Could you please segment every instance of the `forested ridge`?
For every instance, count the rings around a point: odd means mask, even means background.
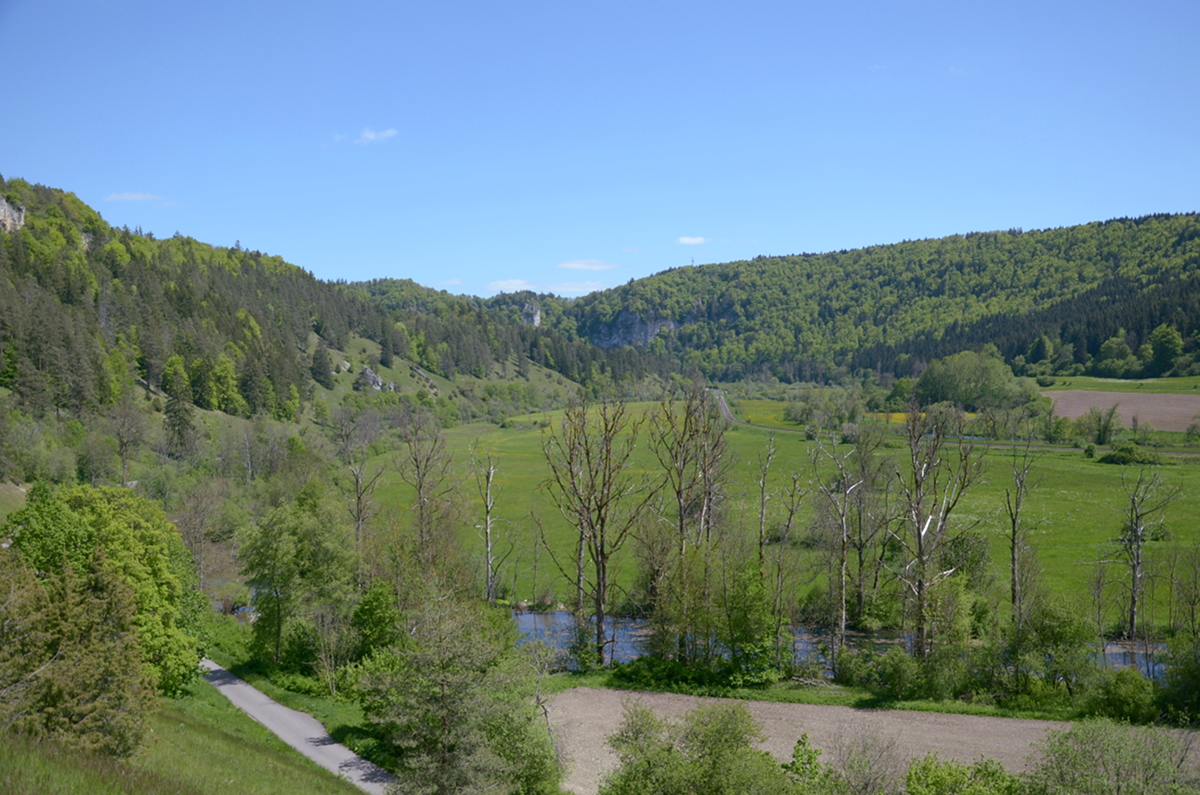
[[[20,405],[35,415],[51,410],[78,415],[116,401],[135,377],[154,390],[162,388],[199,407],[245,416],[261,413],[287,419],[312,392],[316,349],[343,349],[353,335],[378,343],[378,362],[390,367],[395,356],[449,379],[461,373],[491,378],[493,365],[513,359],[522,373],[530,360],[578,381],[636,379],[661,366],[643,351],[605,351],[580,341],[569,342],[556,332],[510,322],[483,310],[479,303],[409,284],[412,300],[396,300],[398,280],[355,287],[324,281],[276,256],[234,247],[214,246],[177,233],[169,240],[111,226],[73,194],[16,179],[0,180],[0,195],[10,208],[24,208],[24,225],[0,234],[0,386],[12,391]]]
[[[610,344],[630,330],[667,323],[648,345],[650,351],[667,354],[719,381],[768,374],[788,381],[831,378],[839,368],[869,368],[904,376],[912,369],[903,356],[927,360],[992,341],[1009,359],[1026,353],[1040,335],[1073,346],[1074,361],[1081,364],[1099,353],[1104,341],[1124,329],[1135,352],[1157,325],[1171,323],[1186,337],[1200,325],[1196,280],[1200,267],[1200,216],[1162,214],[1044,230],[983,232],[819,254],[805,254],[677,268],[569,302],[528,294],[490,299],[491,307],[511,313],[522,301],[539,304],[547,321],[566,334]]]

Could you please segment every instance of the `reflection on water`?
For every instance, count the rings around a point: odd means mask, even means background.
[[[553,648],[568,652],[572,644],[575,621],[574,616],[566,611],[532,612],[513,611],[522,643],[539,639]],[[1109,643],[1104,646],[1103,664],[1110,669],[1137,667],[1145,676],[1162,680],[1166,667],[1159,655],[1163,649],[1157,645],[1137,646],[1126,643]],[[642,645],[649,633],[647,620],[623,617],[610,617],[605,621],[610,639],[615,628],[615,641],[610,645],[607,662],[629,662],[645,654]],[[793,628],[793,659],[796,664],[819,667],[828,678],[832,676],[832,667],[827,652],[831,647],[831,633],[825,629]],[[911,652],[912,635],[892,629],[869,633],[854,632],[847,635],[847,645],[852,649],[868,649],[883,654],[890,646],[899,645]],[[594,642],[594,629],[589,628],[589,643]]]
[[[575,620],[571,613],[564,611],[546,612],[514,612],[521,638],[519,642],[539,640],[554,648],[565,651],[570,649],[574,638]],[[616,638],[609,648],[606,662],[629,662],[643,655],[640,643],[648,631],[645,620],[620,617],[610,617],[605,620],[609,638]],[[589,628],[589,642],[594,642],[594,628]]]

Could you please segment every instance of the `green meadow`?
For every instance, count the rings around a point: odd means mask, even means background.
[[[482,540],[470,526],[477,523],[482,507],[469,472],[470,448],[494,455],[497,466],[499,532],[502,552],[512,546],[501,581],[513,586],[512,599],[532,601],[549,590],[558,601],[570,590],[545,551],[537,550],[532,513],[540,517],[550,549],[567,565],[573,548],[573,534],[544,491],[547,469],[542,446],[548,427],[561,421],[561,411],[510,419],[505,428],[483,423],[458,426],[445,433],[463,479],[460,488],[475,515],[464,521],[463,542],[475,559],[482,559]],[[1071,598],[1088,599],[1088,584],[1096,561],[1113,557],[1109,544],[1117,535],[1126,498],[1121,476],[1137,479],[1137,470],[1088,460],[1080,449],[1038,450],[1032,476],[1036,487],[1028,501],[1025,516],[1048,588]],[[816,444],[798,434],[735,426],[726,431],[730,458],[727,521],[748,533],[757,533],[757,495],[754,483],[758,460],[773,434],[777,453],[771,471],[772,489],[779,493],[795,471],[806,481],[813,477],[812,455]],[[989,540],[998,595],[1004,595],[1007,579],[1008,541],[1003,509],[1005,488],[1011,484],[1010,448],[998,444],[986,450],[986,476],[968,491],[956,514],[956,527],[984,534]],[[1166,510],[1166,537],[1149,545],[1151,557],[1162,556],[1169,547],[1200,542],[1200,457],[1165,454],[1161,466],[1154,468],[1168,485],[1180,488],[1179,498]],[[394,518],[403,524],[412,494],[391,472],[377,494],[386,509],[378,521]],[[771,401],[740,401],[738,416],[755,423],[774,418],[782,426],[782,404]],[[643,427],[638,443],[635,475],[648,481],[658,475]],[[627,587],[633,580],[635,565],[632,542],[625,548],[617,573],[617,583]],[[905,453],[900,436],[886,442],[884,452],[902,466]],[[814,498],[811,489],[802,507],[801,528],[812,523]],[[780,521],[781,494],[770,502],[773,522]],[[1159,607],[1164,609],[1169,590],[1163,585],[1156,590]],[[631,413],[651,411],[653,402],[631,405]],[[1116,606],[1109,604],[1110,621],[1116,618]],[[1120,566],[1111,569],[1111,576],[1120,576]],[[1165,611],[1153,620],[1166,621]]]

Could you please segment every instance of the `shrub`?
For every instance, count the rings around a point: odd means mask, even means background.
[[[1137,723],[1152,721],[1157,715],[1155,684],[1133,667],[1105,671],[1090,694],[1087,703],[1087,710],[1090,715]]]

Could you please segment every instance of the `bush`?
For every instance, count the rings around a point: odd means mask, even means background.
[[[1160,463],[1159,455],[1144,451],[1135,445],[1127,442],[1117,445],[1109,452],[1099,458],[1099,463],[1123,465],[1155,465]]]
[[[1142,795],[1168,795],[1195,791],[1188,779],[1191,772],[1185,762],[1189,749],[1185,739],[1165,729],[1127,726],[1100,720],[1078,722],[1068,731],[1052,731],[1041,745],[1041,758],[1029,776],[1029,792],[1033,795],[1068,793],[1075,795],[1117,795],[1121,793],[1138,793]]]
[[[1149,722],[1157,716],[1156,697],[1156,686],[1135,668],[1104,671],[1087,700],[1087,713],[1091,715],[1136,723]]]

